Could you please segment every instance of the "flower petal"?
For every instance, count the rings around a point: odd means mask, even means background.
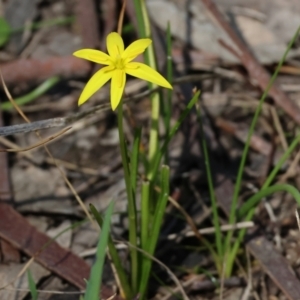
[[[128,74],[133,76],[153,83],[166,88],[173,89],[169,82],[161,75],[156,71],[150,67],[142,63],[135,62],[131,62],[126,65],[126,70],[124,71]]]
[[[112,76],[114,71],[112,71],[110,66],[108,66],[103,68],[94,74],[88,82],[82,92],[79,99],[78,104],[79,106],[86,102],[90,97],[108,81]]]
[[[112,59],[114,59],[118,57],[119,56],[121,56],[124,51],[124,45],[123,41],[121,37],[118,33],[114,32],[108,34],[106,41],[107,47],[108,52]]]
[[[110,56],[105,53],[101,51],[90,49],[83,49],[73,53],[74,56],[81,58],[97,63],[106,65],[110,65],[112,63],[111,60]]]
[[[117,69],[113,71],[113,74],[111,84],[111,102],[112,110],[115,110],[119,104],[121,100],[123,93],[125,85],[126,79],[126,74],[123,70]]]
[[[152,43],[151,39],[145,38],[147,39],[140,39],[130,44],[125,50],[122,55],[122,57],[126,62],[127,63],[134,59],[136,57],[140,54],[144,52],[147,47]]]

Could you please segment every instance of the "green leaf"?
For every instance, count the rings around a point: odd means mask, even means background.
[[[31,273],[29,269],[27,272],[27,273],[29,288],[31,295],[32,300],[37,300],[38,298],[38,294],[37,290],[36,285],[33,278]]]
[[[113,211],[114,202],[111,202],[106,212],[101,233],[97,247],[96,260],[91,270],[84,299],[87,300],[98,300],[101,287],[102,275],[103,269],[106,253],[106,249],[108,241],[109,234],[110,228],[110,222]]]
[[[10,26],[4,18],[0,18],[0,47],[2,47],[8,40],[10,36],[11,32],[11,28]]]
[[[130,287],[127,274],[126,273],[124,268],[123,268],[121,260],[118,254],[118,252],[110,235],[108,238],[108,246],[111,258],[112,261],[118,275],[119,281],[120,279],[121,286],[125,295],[125,299],[132,299],[131,287]],[[90,209],[101,229],[103,226],[103,220],[101,215],[100,214],[92,204],[90,204]]]

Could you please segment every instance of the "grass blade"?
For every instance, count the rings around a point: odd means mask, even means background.
[[[295,198],[296,202],[300,205],[300,194],[298,190],[294,187],[290,185],[286,184],[279,184],[266,188],[260,191],[251,197],[241,208],[238,212],[238,217],[243,217],[246,212],[247,214],[243,221],[250,221],[253,217],[255,210],[253,207],[263,198],[269,195],[279,191],[284,191],[289,193]],[[234,260],[246,233],[246,229],[239,230],[238,236],[234,243],[227,261],[227,265],[231,268],[227,270],[230,274],[232,269]]]
[[[132,295],[131,288],[129,284],[128,277],[122,264],[116,248],[110,235],[108,238],[108,245],[109,253],[111,257],[111,259],[117,272],[118,277],[126,299],[132,299]],[[90,209],[98,224],[101,229],[103,225],[103,221],[102,217],[95,207],[91,204],[90,205]]]
[[[262,198],[267,197],[267,196],[276,192],[283,191],[290,193],[295,199],[296,201],[299,205],[300,207],[300,194],[298,190],[294,187],[288,184],[277,184],[270,187],[263,189],[256,193],[250,198],[246,201],[238,211],[237,216],[238,218],[242,218],[244,216],[254,207],[259,203]]]
[[[136,187],[138,171],[139,154],[139,150],[141,138],[141,129],[137,129],[134,134],[134,138],[133,149],[131,154],[130,165],[130,175],[132,191],[134,195],[134,199],[135,198],[136,192]]]
[[[163,145],[160,150],[161,151],[158,151],[155,157],[152,175],[147,179],[151,180],[154,178],[153,175],[156,174],[160,163],[161,159],[167,150],[169,143],[173,137],[188,114],[194,106],[198,99],[201,91],[197,91],[184,110],[181,114],[178,121],[175,124],[170,131],[169,135],[166,139]]]
[[[150,255],[153,255],[156,247],[165,211],[166,206],[168,201],[169,191],[169,167],[163,165],[161,175],[162,179],[162,183],[160,196],[157,204],[153,222],[152,232],[150,233],[148,244],[146,249],[143,250],[147,251]],[[140,299],[145,299],[151,269],[152,263],[151,259],[148,257],[144,257],[142,265],[142,274],[140,286],[139,290],[140,294]]]
[[[274,73],[271,78],[269,83],[260,100],[257,108],[254,115],[248,134],[244,149],[243,150],[241,161],[240,163],[236,181],[232,203],[229,218],[229,223],[234,224],[236,220],[236,212],[239,193],[242,181],[242,178],[247,156],[249,150],[250,144],[250,140],[254,132],[255,127],[264,102],[272,85],[277,77],[278,73],[295,41],[299,34],[300,28],[299,27],[288,46]],[[233,233],[233,232],[229,231],[226,236],[225,243],[225,252],[231,257],[233,252],[230,249],[230,245]],[[232,270],[232,267],[228,262],[225,267]],[[230,276],[230,272],[226,271],[226,276]]]
[[[137,215],[136,204],[134,194],[132,188],[131,182],[130,167],[129,169],[128,155],[123,128],[123,107],[121,102],[117,108],[118,114],[117,112],[118,123],[119,141],[123,167],[128,203],[128,208],[129,230],[129,241],[134,247],[130,248],[131,264],[131,285],[133,293],[135,294],[137,290],[138,284],[138,251],[136,250],[137,244]]]
[[[148,181],[143,181],[142,184],[142,188],[141,207],[141,248],[146,250],[146,246],[148,242],[149,236],[149,225],[150,217],[149,208],[150,184]]]
[[[172,100],[173,90],[167,90],[167,95],[166,99],[163,99],[166,101],[161,101],[162,111],[162,117],[164,121],[165,131],[165,136],[169,136],[170,130],[170,124],[172,112]],[[173,74],[172,53],[172,43],[170,26],[170,22],[168,22],[167,31],[167,78],[168,82],[172,85],[173,81]],[[167,166],[169,164],[168,151],[166,151],[165,156],[164,162]]]
[[[34,90],[23,96],[16,98],[15,101],[17,105],[21,106],[31,102],[45,93],[60,81],[60,77],[55,76],[50,78],[46,80],[42,83],[36,88]],[[0,104],[1,110],[6,111],[12,110],[14,108],[13,104],[9,101]]]
[[[215,230],[215,239],[218,255],[220,261],[222,261],[224,253],[223,250],[223,243],[222,234],[219,221],[218,209],[216,196],[215,195],[212,177],[210,165],[208,152],[207,145],[205,137],[203,130],[203,126],[200,109],[199,109],[198,105],[196,105],[196,109],[198,121],[200,126],[201,138],[201,146],[204,157],[205,163],[206,172],[208,184],[211,203],[212,207],[213,217],[213,223]]]
[[[29,288],[32,300],[37,300],[38,298],[38,294],[37,290],[36,285],[33,278],[31,273],[29,269],[28,268],[27,275]]]
[[[281,157],[269,175],[266,180],[262,187],[262,189],[267,188],[275,178],[275,177],[280,170],[284,163],[290,156],[300,141],[300,134],[296,136],[296,137],[292,142],[288,148],[285,152]]]
[[[90,273],[90,277],[87,283],[87,287],[84,299],[87,300],[98,300],[101,287],[102,275],[106,252],[110,228],[110,222],[113,211],[114,203],[112,201],[109,205],[105,215],[102,229],[97,248],[96,256],[96,260],[93,266]]]

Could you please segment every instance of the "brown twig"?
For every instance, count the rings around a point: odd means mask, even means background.
[[[247,70],[251,79],[255,81],[263,91],[266,89],[270,81],[270,76],[266,70],[261,65],[251,52],[243,42],[238,36],[224,17],[213,2],[212,0],[202,0],[203,3],[214,17],[220,25],[229,36],[234,43],[238,48],[241,53],[237,53],[237,54],[242,63]],[[277,105],[283,109],[286,113],[292,117],[297,124],[300,124],[300,109],[293,101],[274,83],[270,89],[269,94],[274,100]]]

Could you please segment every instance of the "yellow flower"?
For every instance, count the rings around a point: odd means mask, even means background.
[[[132,62],[139,54],[143,53],[148,46],[153,42],[149,39],[140,39],[132,43],[124,51],[124,44],[120,34],[113,32],[108,35],[106,40],[107,46],[108,54],[101,51],[90,49],[83,49],[75,52],[73,55],[99,64],[107,65],[94,74],[87,84],[82,92],[78,102],[78,105],[85,103],[90,97],[108,81],[111,79],[111,104],[112,110],[115,110],[120,102],[124,89],[126,81],[126,74],[131,75],[136,77],[170,89],[172,89],[172,87],[168,81],[156,71],[143,63],[136,62]]]

